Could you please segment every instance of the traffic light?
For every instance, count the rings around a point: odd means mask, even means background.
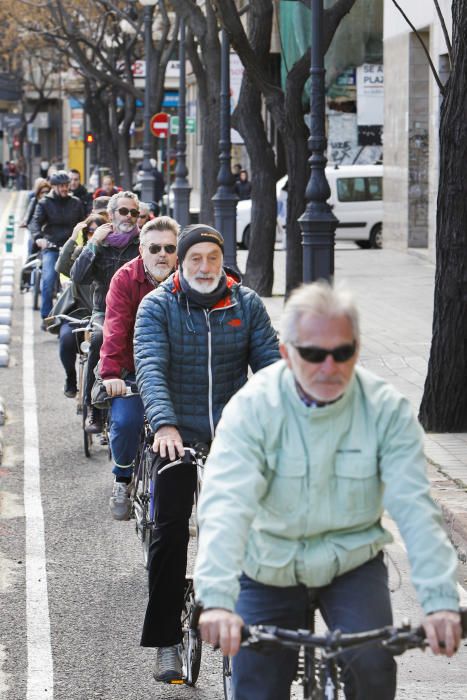
[[[85,141],[86,145],[90,145],[94,144],[95,141],[94,136],[91,132],[87,132],[85,136]]]

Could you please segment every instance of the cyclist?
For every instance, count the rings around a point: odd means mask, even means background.
[[[71,269],[71,279],[78,284],[93,284],[93,305],[92,320],[102,327],[105,313],[105,299],[113,274],[123,265],[139,255],[139,230],[136,223],[139,211],[139,201],[137,195],[126,190],[113,195],[110,199],[107,207],[109,222],[98,227]],[[85,429],[89,433],[99,433],[103,430],[101,412],[91,406],[91,391],[94,380],[94,370],[97,364],[102,343],[102,330],[97,328],[92,332],[88,360],[87,383],[85,390],[85,397],[90,410]]]
[[[85,212],[82,202],[77,198],[69,194],[70,179],[66,171],[57,171],[51,175],[50,180],[53,190],[38,201],[30,226],[30,230],[36,244],[42,251],[41,305],[42,329],[47,330],[44,320],[50,313],[52,306],[53,291],[56,277],[55,264],[58,258],[60,246],[67,240],[76,224],[85,218]]]
[[[59,355],[66,374],[64,389],[65,396],[69,398],[75,398],[77,390],[76,359],[78,352],[77,334],[73,332],[76,327],[66,320],[58,320],[57,323],[48,324],[48,332],[59,334]],[[61,249],[55,268],[57,273],[69,277],[72,265],[82,251],[85,244],[99,226],[105,223],[106,219],[95,214],[90,214],[86,219],[75,226],[71,236]],[[90,316],[92,311],[92,291],[90,285],[79,285],[73,282],[60,296],[51,312],[51,316],[61,313],[78,319],[82,319]]]
[[[132,475],[132,467],[137,451],[139,435],[144,419],[143,405],[139,396],[120,398],[126,391],[125,380],[135,381],[133,351],[133,333],[137,309],[143,297],[154,289],[174,271],[176,263],[176,245],[179,227],[174,219],[165,216],[149,221],[140,231],[139,256],[122,266],[113,276],[106,299],[106,310],[102,345],[100,353],[100,374],[107,392],[113,398],[110,423],[110,445],[114,462],[113,473],[115,477],[112,494],[109,503],[112,516],[117,520],[128,520],[130,512],[130,501],[128,490]]]
[[[407,546],[414,584],[426,616],[423,623],[433,652],[441,654],[440,641],[446,642],[445,653],[450,656],[458,647],[461,633],[456,579],[457,557],[443,528],[441,516],[430,496],[423,451],[423,435],[408,401],[386,382],[356,365],[360,342],[357,309],[348,294],[323,282],[307,285],[292,294],[285,307],[281,325],[281,361],[257,374],[226,406],[207,463],[199,507],[200,541],[195,573],[195,590],[205,610],[200,619],[202,639],[221,646],[224,655],[238,653],[242,621],[304,629],[310,592],[330,629],[353,633],[393,623],[383,548],[392,539],[381,523],[384,505],[396,521]],[[243,648],[233,659],[233,681],[236,700],[288,699],[297,661],[297,653],[289,649],[265,655]],[[382,647],[369,647],[345,654],[343,676],[347,700],[393,700],[396,687],[396,665],[390,653]]]
[[[137,381],[147,418],[155,435],[153,450],[163,458],[175,459],[177,454],[184,456],[184,443],[211,442],[222,410],[229,399],[247,380],[248,366],[255,372],[279,359],[277,337],[262,301],[256,293],[241,285],[238,277],[223,267],[224,240],[218,231],[204,224],[186,226],[179,236],[177,247],[179,269],[141,302],[136,319],[134,345]],[[157,511],[153,542],[149,553],[149,599],[141,641],[142,646],[157,647],[155,680],[166,681],[181,678],[179,644],[182,638],[180,617],[182,609],[189,533],[188,527],[197,475],[184,463],[176,468],[164,471],[157,483]]]

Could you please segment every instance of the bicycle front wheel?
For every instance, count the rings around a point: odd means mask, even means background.
[[[187,578],[185,582],[184,602],[181,619],[183,640],[182,641],[182,675],[187,685],[194,686],[198,678],[200,669],[202,652],[202,642],[199,630],[192,630],[190,626],[192,616],[195,606],[195,597],[194,593],[193,582],[191,578]]]
[[[36,268],[34,272],[33,298],[33,309],[38,311],[39,307],[40,288],[41,284],[41,273],[40,269]]]
[[[231,657],[227,656],[223,656],[223,684],[224,696],[225,700],[235,700],[232,679],[232,674]]]

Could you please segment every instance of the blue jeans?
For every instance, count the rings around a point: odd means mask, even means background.
[[[306,628],[310,593],[330,630],[338,628],[344,632],[359,632],[392,624],[392,614],[387,579],[387,571],[381,554],[367,563],[337,578],[327,586],[309,591],[303,585],[280,588],[259,583],[243,574],[240,580],[241,588],[236,610],[247,624],[271,624],[288,628]],[[233,659],[233,681],[236,700],[289,700],[291,683],[295,676],[297,664],[297,652],[291,649],[279,648],[266,654],[243,647]],[[371,646],[360,648],[342,655],[342,676],[344,681],[346,700],[394,700],[396,691],[396,664],[391,654],[380,647]]]
[[[133,463],[136,456],[140,434],[144,420],[144,407],[139,395],[130,397],[117,397],[112,400],[110,416],[110,444],[114,466],[112,472],[115,476],[131,478],[133,469]],[[134,375],[126,378],[134,382]]]
[[[56,277],[55,265],[59,256],[58,250],[47,250],[47,249],[42,252],[42,266],[41,289],[41,316],[43,319],[49,316],[51,310],[53,305],[53,295]]]
[[[62,321],[59,332],[59,351],[60,359],[65,370],[67,377],[76,377],[76,359],[78,352],[78,344],[82,339],[82,334],[77,334],[73,332],[73,328],[69,322]]]

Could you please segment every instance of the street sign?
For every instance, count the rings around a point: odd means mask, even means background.
[[[160,112],[152,116],[150,122],[150,128],[153,135],[160,138],[166,138],[168,133],[170,117],[167,113]]]
[[[179,131],[179,116],[172,116],[170,120],[170,131],[171,135],[178,135]],[[188,116],[186,119],[186,133],[191,133],[191,134],[196,132],[196,118]]]

